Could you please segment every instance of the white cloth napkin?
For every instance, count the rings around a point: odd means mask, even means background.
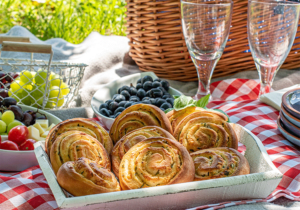
[[[269,93],[262,95],[259,99],[260,101],[265,103],[273,107],[279,111],[281,110],[282,97],[284,93],[285,93],[290,90],[298,88],[300,88],[300,84],[298,84],[290,87],[279,90]]]

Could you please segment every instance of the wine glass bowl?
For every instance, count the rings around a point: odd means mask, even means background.
[[[287,1],[263,0],[250,0],[248,3],[248,17],[247,26],[249,46],[258,71],[261,85],[260,92],[260,96],[271,91],[271,87],[276,74],[285,60],[289,53],[293,44],[298,26],[300,6],[299,2]]]
[[[194,99],[198,99],[210,93],[209,87],[214,68],[222,55],[224,49],[228,38],[230,28],[232,13],[232,7],[233,5],[231,0],[181,0],[182,27],[187,47],[197,71],[199,84],[197,93]]]

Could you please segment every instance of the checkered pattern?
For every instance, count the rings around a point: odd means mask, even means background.
[[[254,133],[262,142],[275,166],[283,173],[283,179],[273,193],[265,199],[261,199],[227,202],[202,206],[192,209],[217,209],[230,206],[250,203],[267,202],[271,202],[280,197],[284,197],[291,200],[300,201],[300,153],[293,144],[288,141],[281,135],[277,129],[276,122],[279,112],[273,108],[257,100],[259,92],[259,82],[256,80],[236,79],[227,80],[213,83],[211,86],[212,97],[221,99],[210,102],[208,106],[210,108],[222,109],[230,116],[230,120],[243,126]],[[33,167],[19,173],[0,173],[0,209],[53,209],[57,208],[55,200],[39,167]],[[244,153],[245,147],[240,144],[239,151]]]

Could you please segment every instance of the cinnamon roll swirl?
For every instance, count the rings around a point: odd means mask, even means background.
[[[121,162],[119,172],[119,179],[122,190],[126,190],[173,184],[180,183],[189,182],[194,179],[195,169],[191,157],[186,149],[181,144],[174,140],[162,137],[153,137],[140,142],[131,148],[124,156]]]
[[[75,196],[81,196],[93,194],[107,193],[111,192],[120,191],[120,186],[114,174],[91,160],[86,158],[80,158],[75,161],[70,161],[63,164],[58,171],[57,176],[57,180],[61,187],[68,191],[70,193]]]
[[[194,162],[195,168],[195,177],[194,181],[198,181],[203,180],[219,178],[233,176],[248,174],[250,173],[250,167],[248,162],[246,158],[240,153],[235,149],[223,147],[213,148],[201,150],[190,154]]]

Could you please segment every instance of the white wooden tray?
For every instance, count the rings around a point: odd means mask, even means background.
[[[256,136],[246,129],[241,126],[236,124],[232,124],[239,137],[239,141],[246,146],[245,156],[249,162],[251,173],[247,175],[192,182],[141,189],[100,194],[77,197],[68,197],[68,195],[59,185],[49,162],[48,157],[43,148],[42,143],[35,148],[35,153],[38,161],[52,191],[59,207],[63,209],[65,208],[78,209],[139,209],[143,210],[148,209],[182,209],[194,207],[201,205],[217,203],[227,201],[265,198],[275,189],[281,180],[282,175],[276,167],[272,163],[262,143]]]

